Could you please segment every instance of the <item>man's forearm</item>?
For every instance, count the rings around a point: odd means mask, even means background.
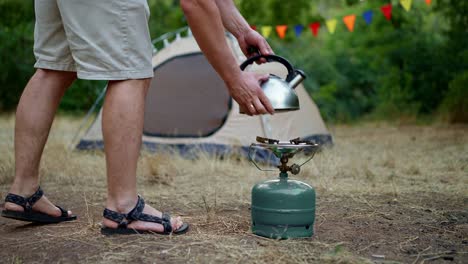
[[[223,25],[219,8],[213,0],[181,0],[181,5],[194,36],[205,55],[214,68],[226,83],[235,82],[239,77],[241,73],[233,54],[226,41]]]
[[[232,0],[215,0],[216,4],[218,7],[224,27],[237,38],[244,34],[250,30],[250,26],[244,18],[240,13]]]
[[[260,83],[268,80],[268,75],[259,75],[252,72],[245,72],[241,71],[234,55],[226,40],[224,27],[225,27],[235,35],[244,54],[248,54],[248,47],[253,46],[258,47],[262,54],[268,54],[272,52],[270,47],[264,38],[255,31],[251,30],[246,22],[235,7],[231,0],[226,0],[218,6],[216,0],[180,0],[181,5],[194,36],[199,46],[212,66],[226,83],[230,94],[239,105],[239,109],[244,109],[250,115],[274,113],[274,109],[260,86]],[[223,18],[225,23],[223,28]]]

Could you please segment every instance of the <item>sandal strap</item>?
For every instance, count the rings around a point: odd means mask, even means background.
[[[23,207],[25,211],[31,211],[34,204],[44,195],[43,190],[39,187],[36,192],[32,195],[28,197],[22,197],[22,196],[10,193],[6,196],[5,201],[6,202],[10,202],[18,205]]]
[[[127,228],[128,224],[136,220],[148,222],[152,222],[157,223],[163,225],[164,229],[164,233],[168,233],[172,232],[171,218],[169,214],[163,213],[161,218],[156,216],[143,213],[143,208],[144,210],[145,204],[144,199],[140,196],[138,196],[138,200],[136,206],[127,214],[119,213],[115,211],[106,208],[103,213],[103,217],[119,224],[117,228]]]
[[[137,203],[133,209],[127,214],[128,218],[132,220],[141,220],[139,219],[143,212],[145,205],[144,199],[139,195],[138,194],[138,198]]]
[[[68,211],[61,207],[57,205],[55,205],[61,212],[61,217],[68,217],[69,215],[68,216]]]
[[[126,214],[119,213],[115,211],[105,208],[103,212],[103,217],[114,222],[118,223],[118,228],[127,228],[127,225],[133,221],[131,220],[129,220]]]

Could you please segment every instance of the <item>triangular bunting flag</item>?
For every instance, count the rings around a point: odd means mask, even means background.
[[[320,29],[320,23],[318,22],[314,22],[316,23],[311,23],[309,26],[312,32],[315,37],[318,35],[319,27]]]
[[[286,25],[277,25],[276,27],[276,31],[278,35],[281,39],[285,39],[283,38],[285,37],[288,26]]]
[[[425,0],[425,1],[428,6],[431,5],[431,0]]]
[[[366,11],[364,14],[363,12],[363,17],[365,21],[368,25],[371,24],[373,17],[373,11],[371,10]]]
[[[381,10],[383,14],[386,18],[387,20],[391,20],[392,12],[392,5],[390,4],[386,5],[385,5],[381,7]]]
[[[251,29],[255,30],[256,31],[257,30],[257,26],[253,25],[250,25]]]
[[[349,31],[352,32],[354,31],[354,28],[356,16],[354,15],[347,15],[349,16],[345,16],[343,19],[344,22]]]
[[[400,0],[400,3],[407,12],[410,11],[412,3],[412,0]]]
[[[335,19],[330,19],[332,20],[327,20],[326,23],[327,28],[330,34],[334,34],[334,33],[336,29],[337,24],[337,20]]]
[[[296,24],[294,28],[296,37],[299,37],[301,34],[303,30],[304,26],[300,24],[297,25]]]
[[[261,29],[261,34],[266,38],[268,38],[270,35],[272,30],[272,26],[262,26]]]

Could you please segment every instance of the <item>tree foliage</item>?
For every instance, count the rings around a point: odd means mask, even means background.
[[[277,54],[285,57],[307,73],[306,87],[318,105],[324,117],[329,120],[350,121],[365,116],[372,116],[380,118],[398,118],[403,115],[422,116],[453,112],[456,117],[448,119],[455,122],[467,120],[466,108],[460,106],[466,103],[466,73],[468,69],[468,1],[450,0],[439,0],[429,8],[423,1],[414,1],[410,12],[403,11],[396,0],[359,1],[355,0],[297,0],[293,1],[275,0],[234,0],[241,12],[251,24],[260,26],[285,24],[290,26],[286,37],[283,41],[272,34],[269,41]],[[33,70],[34,57],[32,52],[34,19],[33,1],[0,0],[0,54],[2,62],[0,74],[0,111],[14,109],[22,90]],[[154,39],[162,34],[187,25],[177,0],[148,0],[151,12],[150,25],[151,35]],[[65,111],[84,111],[89,108],[98,93],[104,86],[104,82],[77,81],[67,93],[60,107]],[[342,16],[356,13],[357,17],[354,33],[350,33],[341,21]],[[388,21],[381,15],[379,7],[390,2],[394,4],[392,20]],[[334,35],[329,34],[324,25],[328,18],[338,18],[338,26]],[[311,22],[320,22],[322,26],[317,37],[313,37],[307,27]],[[367,10],[374,10],[373,24],[367,25],[360,15]],[[292,27],[298,23],[306,26],[300,38],[295,37]]]
[[[437,1],[436,8],[429,7],[423,2],[414,2],[410,12],[406,12],[394,0],[392,19],[389,23],[380,12],[380,7],[390,1],[328,1],[324,0],[304,2],[302,7],[294,6],[294,10],[302,10],[290,16],[289,26],[318,22],[322,24],[318,37],[314,37],[308,32],[295,39],[293,29],[289,30],[286,40],[271,37],[270,42],[278,54],[286,57],[308,73],[309,77],[306,81],[306,86],[326,119],[348,121],[364,116],[374,116],[380,118],[398,118],[403,115],[420,116],[436,114],[447,93],[452,80],[467,70],[468,22],[468,1],[446,0]],[[261,2],[265,6],[284,6],[271,12],[272,18],[265,14],[258,18],[255,12],[249,9],[241,9],[250,21],[258,21],[258,25],[276,25],[281,23],[276,18],[281,10],[291,10],[291,5],[297,5],[296,1],[265,0]],[[344,15],[357,14],[355,29],[353,33],[348,32],[341,20]],[[339,23],[334,35],[329,34],[323,22],[330,18],[337,18]],[[374,10],[373,22],[368,26],[360,16],[367,10]],[[242,8],[244,3],[252,1],[239,1]],[[308,17],[306,21],[301,17]]]
[[[0,111],[4,109],[12,109],[16,105],[20,91],[26,83],[33,70],[31,66],[34,62],[34,58],[32,55],[32,51],[34,20],[34,15],[32,5],[29,1],[0,1],[0,60],[2,63],[0,65]]]

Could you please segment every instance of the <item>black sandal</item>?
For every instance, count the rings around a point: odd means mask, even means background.
[[[31,196],[26,198],[15,194],[10,193],[5,197],[5,202],[9,202],[23,207],[25,211],[19,212],[21,211],[3,210],[1,216],[17,220],[45,224],[58,223],[60,222],[76,220],[78,218],[75,216],[69,216],[67,211],[60,206],[54,205],[61,210],[61,216],[57,217],[52,216],[41,212],[34,211],[32,208],[33,206],[44,194],[40,186],[37,191]]]
[[[186,222],[179,228],[177,230],[173,231],[171,223],[171,218],[169,214],[163,213],[161,218],[143,213],[145,205],[144,199],[138,196],[138,200],[136,206],[127,214],[120,213],[110,210],[106,208],[103,213],[103,217],[119,224],[117,228],[101,227],[101,233],[105,235],[124,234],[161,234],[166,235],[173,234],[177,235],[182,234],[188,231],[189,226]],[[132,228],[128,228],[128,224],[136,220],[161,224],[164,228],[164,232],[159,232],[144,230],[137,230]]]

